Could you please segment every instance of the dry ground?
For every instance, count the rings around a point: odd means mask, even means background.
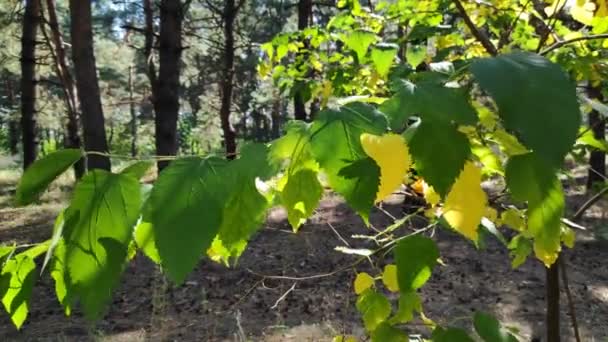
[[[237,267],[228,269],[208,261],[203,261],[183,286],[175,287],[167,283],[154,265],[142,256],[138,256],[125,272],[122,283],[105,318],[94,324],[86,323],[78,311],[66,318],[54,296],[53,284],[48,275],[43,275],[36,285],[29,318],[21,331],[15,331],[4,313],[0,314],[0,340],[8,341],[330,341],[334,335],[345,333],[361,336],[361,321],[354,307],[355,297],[351,287],[355,272],[351,269],[329,276],[304,280],[263,278],[263,275],[307,276],[331,272],[352,263],[357,257],[334,251],[334,247],[344,245],[330,225],[353,247],[368,247],[364,241],[350,238],[355,234],[365,234],[369,232],[358,217],[336,197],[330,195],[324,199],[313,218],[296,234],[291,233],[283,212],[277,208],[270,213],[266,224],[253,239]],[[524,341],[542,329],[544,309],[544,270],[538,261],[529,260],[517,270],[511,270],[506,250],[496,242],[490,240],[486,250],[477,250],[462,238],[448,231],[441,230],[435,235],[445,266],[437,267],[430,281],[422,290],[423,304],[427,316],[442,324],[451,324],[470,328],[470,318],[475,310],[491,312],[507,324],[518,328]],[[608,244],[591,231],[579,234],[576,248],[565,252],[579,323],[584,341],[608,341]],[[0,242],[17,241],[21,243],[40,241],[50,236],[53,219],[65,200],[68,180],[60,181],[43,199],[40,205],[22,209],[8,207],[17,173],[3,171],[0,180]],[[605,202],[591,210],[583,223],[594,229],[605,229],[604,210]],[[562,305],[562,322],[564,341],[571,341],[572,337],[566,305]],[[390,224],[391,220],[385,213],[375,209],[370,220],[379,227]],[[428,333],[417,321],[405,328],[412,333]],[[573,209],[582,201],[582,196],[572,195],[570,200]],[[398,214],[402,207],[387,205],[386,211]],[[363,263],[358,269],[373,272],[370,265]]]

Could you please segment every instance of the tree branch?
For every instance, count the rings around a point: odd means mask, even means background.
[[[487,36],[481,31],[477,28],[467,13],[465,9],[460,0],[452,0],[458,10],[462,18],[474,37],[481,43],[484,48],[490,55],[495,56],[499,53],[496,48]]]
[[[546,49],[541,52],[540,51],[540,55],[546,55],[549,53],[566,45],[581,41],[593,40],[602,39],[608,39],[608,34],[596,34],[598,35],[593,35],[573,38],[567,40],[559,41],[550,46]]]

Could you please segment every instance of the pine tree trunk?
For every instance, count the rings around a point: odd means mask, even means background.
[[[594,150],[590,152],[589,161],[589,168],[587,180],[587,191],[593,191],[594,185],[605,183],[606,177],[606,153],[599,150]],[[606,137],[606,125],[604,119],[599,112],[592,110],[588,117],[588,123],[593,132],[595,138],[600,141],[605,141]],[[602,100],[601,89],[596,87],[589,89],[589,96],[594,99]]]
[[[27,0],[25,4],[25,10],[23,22],[21,60],[21,121],[23,152],[23,168],[26,169],[29,165],[35,161],[38,151],[38,143],[36,113],[35,107],[36,101],[35,59],[36,41],[37,30],[39,23],[40,4],[39,0]]]
[[[71,25],[72,53],[74,65],[76,85],[78,96],[82,111],[82,123],[85,149],[90,152],[107,153],[108,149],[105,128],[105,123],[100,96],[93,44],[91,1],[69,0]],[[87,169],[101,169],[110,170],[111,166],[109,156],[97,154],[90,154],[87,159]]]
[[[162,0],[160,6],[159,62],[159,72],[155,88],[153,84],[153,91],[155,114],[155,128],[156,150],[158,155],[164,156],[176,155],[178,150],[177,129],[177,122],[179,110],[179,90],[180,64],[182,48],[181,41],[182,21],[183,17],[181,1],[173,0]],[[168,161],[158,161],[158,168],[159,172],[168,165]]]
[[[67,114],[68,120],[66,128],[67,135],[64,144],[66,148],[80,149],[82,144],[79,131],[79,115],[79,105],[77,97],[77,91],[75,87],[74,80],[68,67],[67,59],[64,47],[64,43],[58,22],[55,4],[54,0],[47,0],[48,24],[50,25],[52,44],[49,40],[48,45],[54,56],[56,73],[62,84],[67,110]],[[74,171],[77,179],[81,178],[85,171],[85,160],[83,158],[74,164]],[[42,27],[44,33],[44,26],[40,26]]]
[[[14,116],[12,112],[8,120],[8,136],[9,150],[12,156],[18,154],[18,146],[20,137],[19,133],[19,127],[18,122]],[[13,88],[12,80],[6,75],[5,82],[8,104],[11,109],[15,107],[15,96]]]
[[[297,120],[307,121],[307,116],[302,86],[303,82],[299,81],[300,86],[296,87],[294,95],[294,118]],[[312,4],[311,0],[299,0],[298,5],[298,29],[303,30],[308,27],[309,21],[311,14],[312,8]],[[304,55],[299,55],[301,56],[296,56],[296,59],[304,59]],[[308,42],[305,42],[305,45],[308,45]]]
[[[225,0],[224,7],[224,25],[223,29],[224,33],[223,77],[221,89],[221,101],[220,116],[221,126],[223,131],[226,157],[229,159],[235,158],[236,150],[236,135],[230,121],[231,108],[233,88],[234,64],[234,23],[237,13],[237,8],[234,0]]]
[[[129,101],[131,120],[130,124],[131,136],[131,156],[135,157],[137,154],[137,117],[136,113],[134,100],[133,81],[133,66],[129,66],[128,84],[129,88]]]

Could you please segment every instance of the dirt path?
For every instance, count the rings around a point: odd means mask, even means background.
[[[53,286],[47,274],[36,285],[30,317],[20,333],[14,329],[5,314],[0,314],[0,335],[3,341],[209,341],[238,340],[242,334],[252,340],[279,341],[331,341],[332,335],[343,333],[362,334],[360,319],[354,307],[355,296],[351,289],[355,271],[350,269],[331,276],[305,280],[288,280],[264,279],[261,275],[305,276],[331,272],[352,263],[357,257],[334,251],[334,246],[345,245],[327,223],[354,247],[370,247],[360,240],[351,239],[352,234],[368,234],[368,229],[338,198],[330,197],[323,201],[315,216],[296,234],[291,233],[282,211],[274,210],[269,216],[268,222],[252,241],[237,267],[228,269],[210,262],[202,262],[182,287],[174,288],[165,282],[154,265],[143,257],[138,257],[128,268],[110,310],[103,320],[94,325],[87,324],[78,312],[66,319],[54,297]],[[542,329],[544,304],[544,270],[538,262],[531,260],[515,271],[511,269],[506,250],[497,243],[490,241],[485,251],[479,251],[460,237],[441,229],[436,236],[445,266],[439,266],[422,292],[424,310],[427,316],[442,324],[453,324],[470,328],[470,318],[475,310],[491,312],[504,322],[517,327],[527,341],[535,331]],[[565,256],[570,272],[570,280],[584,341],[608,341],[608,271],[605,266],[608,255],[608,246],[589,234],[580,236],[575,251],[566,251]],[[58,209],[56,205],[23,212],[6,209],[0,210],[0,241],[40,241],[50,235],[53,216]],[[380,227],[392,222],[387,215],[377,210],[372,215],[372,222]],[[563,304],[562,322],[564,341],[571,340],[569,320]],[[405,327],[411,333],[427,333],[419,324]],[[387,210],[396,214],[400,208],[388,206]],[[369,265],[361,264],[360,270],[372,271]]]

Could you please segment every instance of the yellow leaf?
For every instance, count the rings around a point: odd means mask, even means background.
[[[356,342],[358,341],[356,337],[349,335],[342,335],[338,336],[335,336],[332,340],[332,342]]]
[[[525,221],[521,214],[519,210],[513,208],[509,208],[501,213],[500,220],[500,225],[506,225],[515,230],[521,232],[525,230]]]
[[[432,186],[431,186],[427,183],[423,181],[423,194],[426,201],[428,203],[432,206],[435,206],[440,202],[441,198],[439,194],[438,195]]]
[[[411,159],[408,148],[403,137],[400,135],[390,133],[380,136],[364,133],[359,137],[364,151],[369,156],[376,162],[380,169],[380,183],[376,198],[376,202],[380,202],[387,197],[402,184],[403,180],[411,165]]]
[[[477,241],[478,237],[478,227],[486,210],[487,197],[484,191],[481,187],[481,171],[473,162],[467,161],[463,170],[455,182],[447,196],[444,207],[444,212],[443,216],[450,226],[471,240]]]
[[[399,291],[399,287],[397,277],[397,269],[396,265],[392,264],[390,264],[385,266],[384,271],[382,276],[382,280],[387,289],[392,292],[397,292]]]
[[[574,248],[575,241],[576,237],[574,230],[568,227],[564,226],[562,226],[561,233],[561,239],[565,246],[566,246],[571,249]]]
[[[357,295],[362,293],[374,285],[374,278],[369,275],[368,273],[364,272],[360,273],[358,273],[356,277],[354,282],[354,286],[355,292]]]
[[[496,222],[498,217],[497,210],[491,207],[487,207],[486,209],[485,216],[487,219],[493,222]]]

